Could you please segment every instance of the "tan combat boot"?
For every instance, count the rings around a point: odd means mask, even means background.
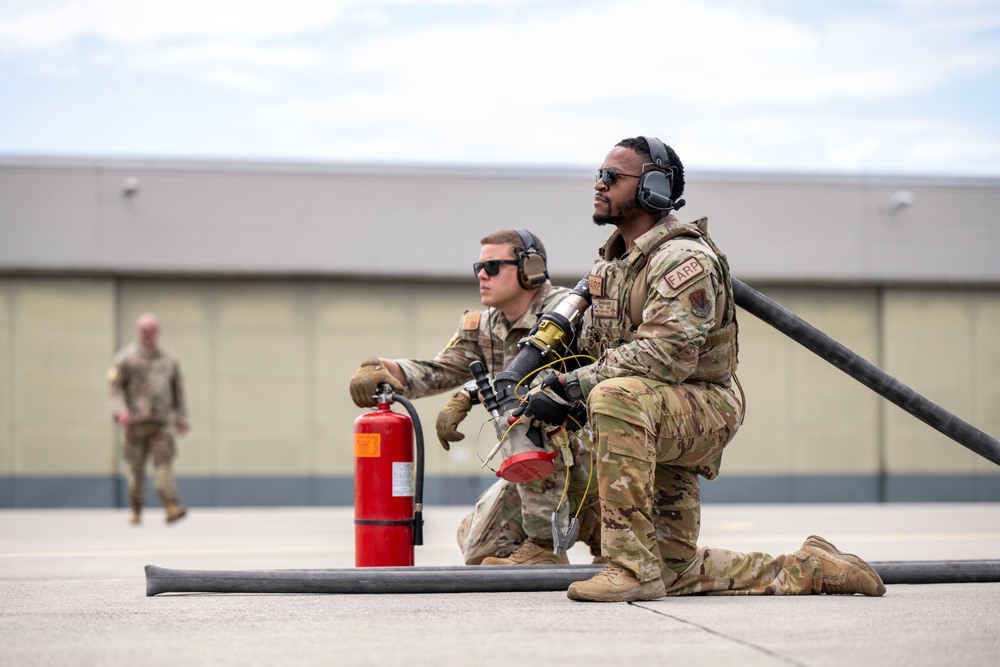
[[[528,537],[523,544],[506,558],[488,557],[482,561],[482,565],[523,565],[554,564],[558,565],[569,564],[569,558],[564,554],[553,554],[553,543],[549,541],[536,540]]]
[[[870,596],[882,596],[886,591],[884,584],[875,570],[858,556],[840,551],[832,544],[820,536],[812,535],[807,538],[800,551],[822,562],[821,579],[822,594],[851,594],[858,593]]]
[[[187,509],[186,507],[172,503],[168,503],[165,505],[166,515],[166,523],[170,524],[180,519],[186,515]]]
[[[653,600],[665,597],[665,586],[660,578],[641,583],[632,572],[610,562],[602,571],[587,581],[575,582],[569,586],[567,593],[569,599],[580,601],[607,602]]]
[[[132,507],[132,511],[130,519],[130,524],[135,525],[139,525],[141,522],[141,513],[142,507],[141,505],[133,504]]]

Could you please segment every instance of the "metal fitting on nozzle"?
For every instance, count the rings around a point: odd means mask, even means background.
[[[377,392],[374,396],[379,403],[391,404],[393,401],[394,391],[391,385],[387,383],[380,383],[377,388]]]

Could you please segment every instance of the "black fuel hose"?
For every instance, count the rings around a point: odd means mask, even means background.
[[[1000,441],[978,429],[942,408],[773,301],[733,277],[734,300],[736,304],[794,340],[918,419],[988,460],[1000,466]]]
[[[602,565],[462,566],[424,567],[386,567],[345,569],[226,571],[196,570],[175,570],[146,564],[146,596],[153,596],[163,593],[287,593],[326,594],[394,594],[564,591],[571,583],[588,579],[602,570]],[[1000,582],[1000,560],[960,560],[956,561],[870,562],[885,584],[985,583]]]

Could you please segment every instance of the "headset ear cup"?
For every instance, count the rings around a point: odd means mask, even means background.
[[[638,201],[645,210],[652,212],[663,212],[673,208],[673,202],[671,198],[672,190],[672,180],[667,173],[656,170],[651,170],[642,174],[638,190]]]
[[[548,277],[545,260],[543,256],[536,252],[522,252],[519,257],[518,273],[519,281],[522,287],[527,290],[534,289],[542,285]]]
[[[519,229],[515,232],[520,236],[524,249],[518,253],[518,264],[517,269],[519,282],[523,289],[532,290],[542,285],[548,277],[545,255],[540,252],[540,243],[532,233],[526,229]]]

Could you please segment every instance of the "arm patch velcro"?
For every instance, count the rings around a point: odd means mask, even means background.
[[[481,311],[468,311],[465,315],[462,321],[462,329],[466,331],[478,330],[480,321]]]

